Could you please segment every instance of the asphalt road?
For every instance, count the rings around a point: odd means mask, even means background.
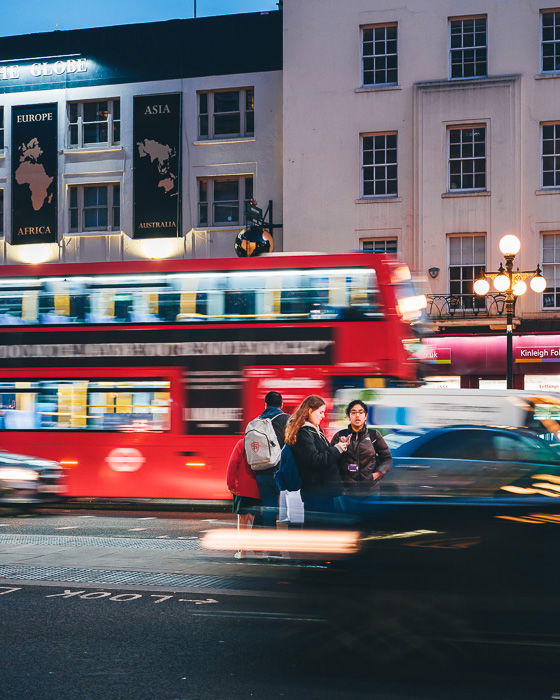
[[[121,512],[54,512],[25,517],[0,514],[0,640],[1,696],[3,700],[38,699],[207,700],[231,698],[359,700],[546,700],[560,696],[560,673],[530,668],[404,667],[382,669],[344,651],[330,636],[330,629],[305,606],[283,594],[289,587],[294,568],[286,564],[244,563],[198,549],[198,538],[203,530],[234,523],[230,515]],[[153,584],[155,574],[168,576],[173,585]],[[120,577],[129,583],[107,583]],[[372,661],[377,649],[371,648]]]

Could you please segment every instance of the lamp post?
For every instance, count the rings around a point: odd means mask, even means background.
[[[533,271],[514,271],[513,266],[514,260],[521,247],[520,239],[511,233],[500,238],[499,247],[505,261],[505,267],[501,262],[497,272],[485,272],[474,281],[473,288],[475,293],[480,296],[485,296],[490,290],[490,280],[493,280],[494,288],[505,296],[506,325],[506,365],[507,389],[513,389],[513,317],[516,299],[527,291],[526,279],[530,278],[530,288],[537,293],[542,293],[548,285],[539,266]]]

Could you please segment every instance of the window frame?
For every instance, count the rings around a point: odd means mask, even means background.
[[[361,78],[360,83],[362,87],[367,88],[398,86],[399,74],[399,44],[398,21],[363,25],[360,28],[360,64]],[[393,41],[393,39],[387,39],[387,31],[385,30],[395,27],[395,36],[394,40],[396,45],[394,53],[375,53],[375,31],[379,29],[384,29],[385,33],[384,42]],[[371,43],[365,41],[364,34],[367,30],[373,30],[373,45],[374,53],[366,55],[364,52],[366,43]],[[391,70],[396,71],[396,80],[392,81],[387,80],[380,82],[375,82],[375,73],[379,71],[384,71],[386,78]],[[368,58],[373,60],[373,69],[365,71],[365,62]],[[387,67],[387,62],[389,58],[394,56],[396,61],[396,66],[392,68]],[[366,82],[365,77],[366,72],[370,72],[374,74],[374,82]],[[385,67],[377,69],[376,67],[378,59],[384,59],[385,63]]]
[[[362,252],[374,254],[383,254],[398,255],[398,237],[386,237],[361,239],[360,242]],[[366,250],[365,244],[372,243],[374,248],[376,244],[385,244],[382,246],[385,250]],[[388,246],[387,244],[394,244],[394,250],[387,250]],[[393,249],[393,245],[389,246]]]
[[[448,18],[448,43],[449,71],[448,69],[449,80],[474,80],[488,77],[488,17],[485,13],[476,15],[454,16]],[[481,19],[485,20],[485,45],[475,45],[471,47],[462,46],[459,48],[452,47],[452,22],[464,22],[470,20],[476,21]],[[464,53],[469,50],[475,52],[482,49],[486,51],[485,61],[485,70],[484,74],[480,74],[476,73],[476,68],[478,61],[473,58],[473,62],[475,73],[471,76],[464,75],[464,70],[465,64],[464,57]],[[461,63],[463,75],[457,76],[453,76],[453,53],[462,52],[462,59]],[[461,32],[461,42],[464,43],[464,25]],[[476,37],[476,30],[472,32]]]
[[[96,99],[77,101],[73,100],[66,103],[66,117],[67,121],[66,138],[66,145],[69,150],[93,150],[97,149],[101,146],[110,147],[116,147],[121,145],[122,136],[121,129],[120,97]],[[89,121],[85,121],[84,116],[84,105],[89,104],[100,103],[107,102],[107,120]],[[107,141],[86,142],[84,138],[84,127],[90,124],[103,124],[105,122],[107,126]],[[72,126],[76,126],[78,140],[77,144],[72,144],[71,130]],[[73,105],[77,105],[78,110],[77,121],[71,121],[71,110]],[[114,138],[115,125],[118,125],[119,133],[119,139]],[[114,117],[115,105],[117,102],[119,107],[118,112],[118,118]]]
[[[541,159],[540,178],[540,186],[542,190],[556,190],[560,189],[560,149],[550,154],[544,154],[544,148],[545,139],[544,136],[544,129],[547,127],[555,127],[555,134],[552,140],[560,142],[560,121],[548,121],[540,123],[540,155]],[[553,172],[555,177],[558,181],[558,184],[548,185],[544,185],[544,174],[545,176],[544,161],[545,158],[557,158],[558,168],[548,172]]]
[[[254,86],[248,86],[236,88],[225,88],[213,90],[197,90],[197,138],[201,141],[226,140],[232,140],[238,138],[254,138],[255,134],[254,116],[255,90]],[[216,134],[215,118],[217,114],[236,114],[236,111],[226,112],[216,112],[214,107],[215,95],[222,93],[233,93],[235,92],[239,93],[239,112],[240,128],[239,132],[234,132],[223,134]],[[207,112],[201,112],[201,95],[206,96],[207,108]],[[202,134],[201,124],[201,120],[204,116],[207,121],[206,134]],[[250,98],[252,101],[252,109],[248,109],[248,102]],[[252,121],[253,126],[252,130],[248,128],[248,121]],[[248,119],[248,115],[251,115],[251,119]]]
[[[5,111],[4,106],[0,106],[0,153],[3,154],[5,150]]]
[[[367,132],[360,135],[360,193],[362,198],[370,200],[392,198],[390,199],[398,198],[399,193],[398,152],[398,131]],[[374,191],[378,182],[385,182],[385,193],[378,193],[366,194],[365,189],[366,180],[365,175],[365,168],[371,168],[375,172],[375,167],[383,167],[386,171],[385,178],[379,180],[375,178],[366,182],[372,182]],[[365,164],[365,153],[372,150],[374,154],[377,149],[375,147],[375,138],[385,137],[385,159],[383,163],[375,164],[374,162]],[[387,162],[387,150],[395,150],[395,158],[394,162]],[[396,174],[394,178],[387,178],[387,169],[390,167],[396,167]],[[365,149],[365,139],[373,138],[373,149]],[[387,137],[394,136],[395,140],[394,149],[387,146]],[[395,182],[395,192],[387,192],[388,186],[390,182]]]
[[[5,210],[4,206],[5,194],[5,189],[2,187],[0,187],[0,239],[5,238]]]
[[[71,184],[67,186],[67,208],[68,224],[67,229],[69,234],[86,235],[94,233],[107,232],[112,233],[121,231],[121,182],[114,182]],[[106,206],[107,214],[107,225],[105,228],[85,226],[85,213],[87,209],[99,209],[104,207],[89,207],[84,205],[84,193],[87,188],[100,188],[104,186],[107,190],[107,202]],[[72,211],[77,210],[78,223],[77,227],[72,227]],[[77,201],[76,207],[72,207],[72,191],[76,191]],[[115,211],[118,210],[118,223],[115,223]],[[115,188],[118,188],[118,197],[115,197]]]
[[[549,284],[542,294],[541,303],[541,310],[546,311],[556,311],[560,309],[560,284],[557,286],[549,286],[552,280],[548,270],[553,266],[555,273],[553,279],[560,281],[560,230],[556,231],[542,231],[540,244],[543,275]],[[554,243],[552,247],[554,252],[554,261],[545,261],[545,236],[554,236]],[[548,295],[552,295],[556,303],[552,305],[545,305],[545,299]],[[558,250],[558,256],[555,255]]]
[[[488,130],[486,122],[477,124],[460,124],[447,125],[446,141],[447,143],[447,194],[463,193],[468,192],[487,192],[489,171],[488,164]],[[468,158],[461,156],[458,158],[451,158],[451,132],[456,131],[462,132],[479,129],[484,130],[484,157],[474,156]],[[467,187],[455,188],[451,188],[451,177],[456,174],[451,172],[451,162],[458,162],[462,164],[467,161],[475,161],[477,160],[484,160],[484,187],[479,187],[465,188]],[[464,173],[461,166],[461,184],[466,173]],[[473,186],[474,184],[475,171],[473,164]],[[461,137],[460,146],[464,143]],[[475,143],[474,138],[472,143]]]
[[[485,298],[477,296],[474,292],[472,285],[477,275],[486,270],[487,264],[487,233],[474,232],[476,233],[456,233],[447,235],[447,287],[449,296],[460,296],[460,309],[483,309],[485,305]],[[464,264],[462,259],[463,257],[463,241],[469,238],[472,239],[472,244],[473,262]],[[461,259],[461,263],[452,263],[451,256],[451,240],[460,239],[461,243],[460,249]],[[484,242],[484,263],[475,262],[475,238],[481,238]],[[463,268],[472,268],[472,280],[463,277]],[[452,279],[451,272],[451,268],[458,268],[460,271],[460,277],[456,279]],[[461,287],[461,292],[456,292],[452,291],[452,282],[458,282]],[[469,294],[473,300],[471,305],[465,304],[464,294]],[[471,283],[471,288],[469,292],[462,291],[463,287],[465,283]]]
[[[549,14],[554,14],[553,29],[557,26],[560,26],[560,8],[548,8],[546,9],[541,9],[539,15],[540,13],[540,73],[544,75],[555,75],[560,74],[560,66],[551,70],[544,69],[544,61],[545,57],[544,52],[544,46],[547,45],[552,44],[553,46],[558,45],[558,51],[553,54],[559,56],[558,62],[560,63],[560,39],[545,40],[543,36],[544,34],[544,15]]]
[[[245,221],[245,203],[253,199],[255,183],[255,174],[244,174],[242,175],[231,175],[198,177],[196,182],[197,188],[197,228],[214,228],[227,226],[238,227],[243,226]],[[238,186],[238,196],[237,200],[238,208],[238,219],[234,221],[222,221],[216,220],[215,214],[216,204],[220,205],[220,201],[216,202],[214,194],[216,182],[232,182],[237,180]],[[201,184],[206,182],[206,200],[201,202]],[[204,205],[206,208],[206,222],[203,222],[201,212]],[[251,181],[249,197],[247,191],[247,182]],[[232,202],[235,200],[224,200],[221,204],[223,207],[228,201]]]

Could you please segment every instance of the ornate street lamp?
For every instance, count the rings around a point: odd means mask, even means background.
[[[510,233],[502,237],[499,243],[499,248],[505,259],[505,267],[501,262],[497,272],[486,272],[474,281],[473,288],[475,293],[480,296],[485,296],[490,290],[490,280],[493,281],[494,288],[505,295],[507,356],[507,389],[513,389],[513,316],[516,298],[524,294],[527,290],[526,280],[530,278],[530,288],[537,293],[541,293],[545,290],[547,283],[538,264],[535,271],[527,271],[513,270],[513,262],[522,245],[518,237]]]

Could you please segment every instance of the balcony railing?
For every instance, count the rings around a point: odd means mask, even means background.
[[[427,295],[427,315],[433,320],[471,319],[500,317],[505,315],[505,295],[500,293],[492,293],[481,297],[471,294]]]

